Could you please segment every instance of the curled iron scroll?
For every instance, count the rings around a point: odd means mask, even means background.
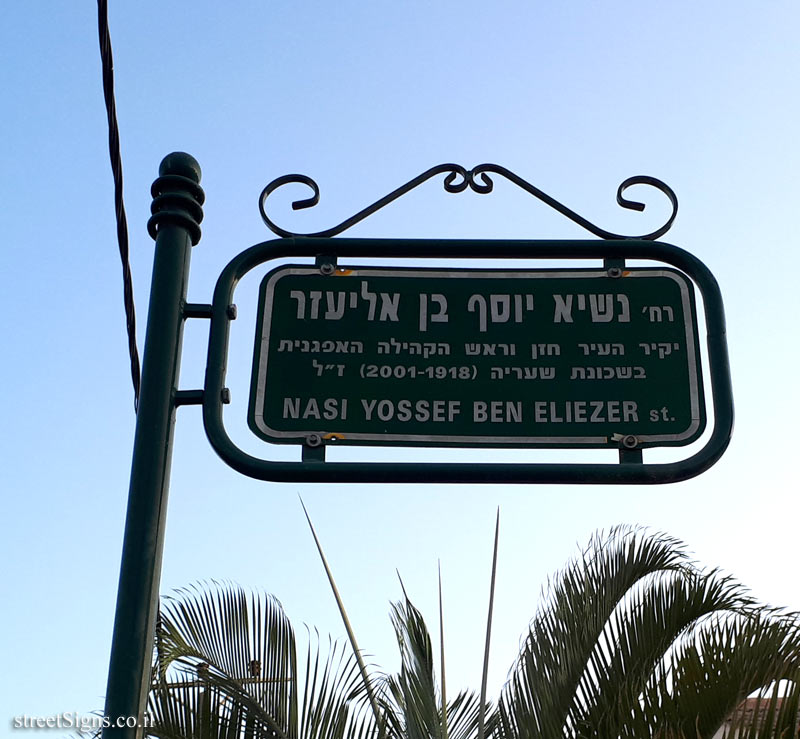
[[[319,201],[320,191],[316,181],[305,175],[295,174],[285,175],[274,180],[265,187],[259,198],[259,208],[262,218],[270,230],[282,237],[304,236],[326,238],[339,234],[438,174],[445,174],[443,185],[446,192],[459,193],[469,188],[478,194],[488,194],[493,190],[494,184],[489,173],[502,176],[593,234],[604,239],[633,239],[652,240],[657,239],[669,230],[677,214],[678,206],[677,197],[672,189],[659,179],[644,175],[633,176],[622,182],[617,189],[616,201],[621,207],[631,210],[644,211],[646,204],[624,197],[624,192],[633,185],[649,185],[661,191],[670,201],[672,208],[671,215],[661,227],[650,233],[638,236],[621,235],[602,229],[509,170],[498,165],[488,163],[479,165],[470,170],[456,164],[447,163],[432,167],[339,224],[329,229],[313,233],[300,233],[288,231],[276,225],[267,215],[265,206],[268,196],[282,186],[291,183],[307,185],[312,191],[313,196],[292,202],[292,209],[299,210],[315,206]]]

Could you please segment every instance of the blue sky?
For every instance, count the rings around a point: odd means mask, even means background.
[[[470,167],[487,160],[507,167],[610,231],[640,233],[660,225],[669,210],[657,193],[640,192],[649,204],[643,215],[620,210],[613,201],[617,184],[632,174],[653,174],[675,189],[682,207],[667,240],[697,254],[715,273],[725,299],[737,419],[731,448],[715,467],[692,482],[656,487],[301,485],[263,483],[241,477],[222,463],[208,446],[197,407],[178,412],[161,592],[202,579],[228,579],[276,594],[294,620],[340,636],[343,632],[298,501],[301,493],[316,524],[363,648],[389,670],[397,663],[387,606],[400,595],[396,567],[413,599],[435,624],[437,559],[442,561],[449,670],[452,688],[479,686],[494,515],[501,508],[501,535],[490,695],[501,685],[546,579],[597,529],[623,523],[651,526],[684,539],[701,562],[731,572],[771,604],[800,608],[796,570],[798,365],[795,213],[798,201],[798,5],[788,0],[758,3],[688,2],[337,2],[111,3],[110,15],[135,289],[142,347],[153,247],[146,231],[152,181],[164,154],[185,149],[200,161],[207,198],[202,242],[193,250],[189,300],[207,303],[222,267],[243,248],[270,237],[257,212],[257,194],[275,176],[298,171],[318,180],[322,202],[312,211],[291,212],[288,195],[272,204],[275,221],[302,232],[331,226],[436,163],[451,161]],[[0,718],[99,709],[103,704],[134,428],[94,4],[45,1],[8,7],[0,34],[2,176],[0,180],[2,387],[3,592],[0,631],[7,664]],[[353,237],[584,238],[577,227],[500,180],[491,195],[446,194],[437,179],[350,231]],[[239,342],[231,358],[234,423],[242,426],[255,317],[255,277],[240,300]],[[187,327],[181,387],[201,387],[207,330],[196,320]]]

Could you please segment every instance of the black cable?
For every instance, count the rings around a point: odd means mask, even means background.
[[[139,394],[141,370],[136,338],[136,326],[132,279],[129,258],[129,246],[127,220],[123,200],[123,180],[119,136],[114,93],[113,60],[108,22],[107,0],[98,0],[98,19],[99,41],[102,66],[103,88],[108,121],[108,130],[109,152],[114,183],[117,235],[123,275],[124,306],[126,318],[132,381],[134,390],[134,408],[138,411]]]

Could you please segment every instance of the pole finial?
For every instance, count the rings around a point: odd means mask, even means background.
[[[159,170],[159,176],[176,175],[185,177],[197,183],[201,181],[201,169],[199,164],[196,159],[187,153],[183,152],[173,152],[164,157],[160,165]]]
[[[203,191],[199,184],[201,177],[200,164],[190,155],[183,152],[173,152],[163,159],[159,168],[159,176],[155,181],[151,189],[153,200],[151,208],[152,216],[148,222],[148,230],[152,238],[156,239],[159,228],[167,223],[185,228],[190,235],[193,246],[199,242],[201,233],[199,224],[203,221],[202,205],[205,198]]]

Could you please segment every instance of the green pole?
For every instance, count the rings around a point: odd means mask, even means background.
[[[186,153],[173,153],[164,158],[152,188],[153,204],[148,228],[156,243],[133,453],[131,475],[106,697],[105,716],[110,725],[103,730],[103,739],[134,739],[142,736],[142,727],[150,679],[168,493],[185,304],[192,246],[199,241],[204,196],[199,184],[201,176],[199,164]]]

